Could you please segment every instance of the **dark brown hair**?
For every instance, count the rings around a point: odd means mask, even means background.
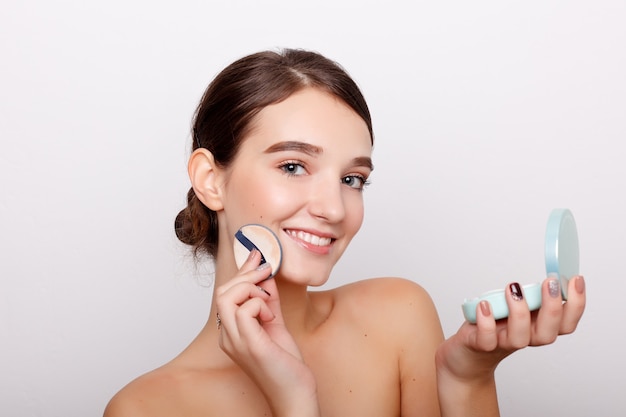
[[[286,49],[279,52],[268,51],[256,53],[239,59],[220,72],[207,88],[195,113],[193,124],[193,150],[204,147],[213,154],[215,163],[224,168],[232,162],[256,115],[266,106],[283,101],[294,93],[306,87],[318,88],[335,96],[352,108],[366,122],[373,144],[373,133],[370,113],[364,98],[357,85],[339,64],[315,52],[292,49]],[[213,257],[217,254],[218,238],[217,214],[205,206],[197,198],[192,187],[187,194],[187,207],[178,214],[175,221],[175,231],[178,238],[184,243],[192,246],[196,255],[200,252]]]

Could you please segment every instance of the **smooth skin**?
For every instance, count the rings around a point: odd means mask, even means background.
[[[522,347],[552,343],[559,335],[573,332],[586,305],[583,277],[571,279],[569,301],[549,296],[547,279],[544,283],[544,304],[538,312],[530,313],[524,301],[513,300],[507,288],[510,318],[495,322],[487,304],[478,307],[477,324],[464,323],[456,334],[445,341],[435,306],[423,288],[411,281],[398,278],[380,278],[363,280],[328,291],[309,291],[307,287],[322,285],[362,224],[364,210],[361,190],[371,172],[371,141],[365,122],[339,99],[317,89],[307,88],[276,104],[268,106],[258,114],[232,165],[225,169],[218,167],[207,149],[196,150],[189,160],[189,175],[198,199],[218,214],[220,242],[215,262],[215,284],[209,319],[197,337],[176,359],[128,384],[109,403],[104,417],[175,416],[472,416],[498,416],[494,371],[500,361]],[[235,232],[246,223],[263,223],[276,233],[283,247],[283,264],[275,278],[267,280],[271,269],[260,265],[260,254],[253,250],[241,269],[236,268],[232,247]],[[218,311],[221,321],[219,330],[215,324]]]

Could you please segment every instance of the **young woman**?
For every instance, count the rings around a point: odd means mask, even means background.
[[[574,331],[585,307],[584,278],[576,277],[569,282],[569,301],[562,303],[557,281],[548,279],[543,284],[543,307],[531,315],[518,284],[512,283],[506,291],[511,317],[496,322],[486,301],[477,307],[477,325],[465,323],[455,335],[445,341],[434,305],[426,292],[412,281],[395,278],[368,279],[328,291],[308,291],[326,282],[332,269],[360,227],[363,219],[363,189],[372,170],[373,131],[368,108],[356,84],[339,65],[318,54],[299,50],[264,52],[244,57],[224,69],[208,87],[196,112],[193,130],[193,150],[188,167],[191,184],[187,206],[176,218],[176,234],[197,252],[208,254],[215,261],[215,285],[208,323],[186,349],[169,363],[129,383],[108,404],[105,417],[182,416],[498,416],[494,370],[501,360],[522,347],[552,343],[558,335]],[[262,223],[278,236],[283,248],[283,263],[274,279],[268,279],[271,269],[254,250],[240,269],[236,266],[233,249],[235,231],[247,223]]]

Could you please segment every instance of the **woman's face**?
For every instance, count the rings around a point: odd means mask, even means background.
[[[365,122],[347,105],[332,95],[312,88],[299,91],[282,102],[265,107],[257,116],[235,159],[226,172],[225,181],[222,186],[223,208],[219,219],[221,227],[227,234],[219,244],[232,244],[232,235],[245,223],[260,223],[275,231],[283,247],[283,261],[279,276],[299,284],[320,285],[327,281],[331,270],[361,226],[364,214],[362,190],[372,169],[371,158],[372,148],[370,135]]]

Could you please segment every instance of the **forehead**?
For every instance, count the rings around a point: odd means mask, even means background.
[[[370,134],[366,123],[353,109],[336,96],[321,90],[313,88],[306,88],[293,94],[283,101],[268,106],[261,110],[252,121],[251,126],[247,139],[255,139],[259,146],[271,146],[271,142],[290,140],[310,143],[330,151],[337,147],[344,147],[349,146],[356,152],[370,154],[372,146]]]

